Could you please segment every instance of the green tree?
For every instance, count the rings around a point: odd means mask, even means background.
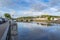
[[[6,13],[3,15],[7,18],[11,19],[11,15],[7,13]]]
[[[48,16],[48,21],[52,20],[51,19],[51,16]]]

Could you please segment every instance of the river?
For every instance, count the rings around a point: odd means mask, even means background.
[[[20,22],[16,23],[18,24],[18,40],[60,40],[60,24],[52,24],[51,26],[43,25],[35,23],[29,23]]]

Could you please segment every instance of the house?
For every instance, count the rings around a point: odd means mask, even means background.
[[[54,20],[59,20],[60,18],[54,18]]]
[[[47,16],[46,18],[33,18],[33,20],[48,20]]]

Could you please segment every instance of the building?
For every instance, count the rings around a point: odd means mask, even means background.
[[[59,20],[60,18],[54,18],[54,20]]]
[[[33,20],[48,20],[47,16],[46,18],[33,18]]]

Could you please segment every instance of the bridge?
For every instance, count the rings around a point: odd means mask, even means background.
[[[14,33],[15,31],[13,30],[15,28],[15,30],[17,30],[17,26],[13,28],[13,26],[11,25],[11,21],[8,21],[2,24],[0,24],[0,40],[13,40],[13,38],[12,38],[12,30]],[[14,34],[15,35],[16,33]],[[13,29],[12,29],[13,28]],[[17,31],[16,32],[17,32]],[[13,37],[14,37],[14,36]]]
[[[26,19],[28,18],[24,19],[25,18],[21,19],[15,19],[19,22],[30,22],[34,20],[32,19]]]

